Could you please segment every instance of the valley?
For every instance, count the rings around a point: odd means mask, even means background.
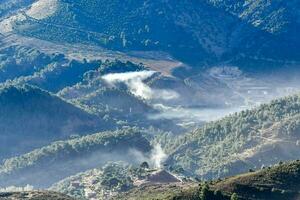
[[[300,132],[300,77],[299,6],[297,0],[284,1],[254,0],[233,1],[229,0],[184,0],[180,1],[118,0],[3,0],[0,4],[0,200],[26,199],[37,200],[51,199],[72,200],[125,199],[258,200],[279,199],[296,200],[299,196],[298,184]]]

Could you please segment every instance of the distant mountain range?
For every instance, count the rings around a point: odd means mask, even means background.
[[[153,1],[123,1],[115,0],[111,1],[101,0],[95,0],[87,2],[82,0],[76,2],[65,0],[49,0],[36,2],[28,1],[19,4],[7,1],[2,7],[3,18],[7,18],[4,24],[3,34],[12,32],[27,36],[34,37],[50,41],[76,43],[89,43],[119,50],[157,50],[171,52],[174,56],[190,62],[194,61],[199,62],[203,61],[218,62],[240,57],[263,59],[271,59],[279,61],[299,61],[298,49],[300,44],[297,35],[299,31],[299,16],[297,0],[289,1],[271,1],[263,0],[234,2],[214,0],[200,1],[195,0],[175,2],[166,0]],[[9,17],[15,14],[3,14],[13,9],[20,9],[16,17]],[[7,23],[12,25],[5,25]]]

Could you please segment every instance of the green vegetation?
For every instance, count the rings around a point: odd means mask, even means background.
[[[247,57],[270,58],[277,60],[299,60],[299,54],[297,50],[300,46],[297,36],[299,28],[297,8],[299,8],[297,0],[287,1],[282,0],[271,2],[267,0],[241,1],[237,2],[220,0],[196,1],[166,2],[162,1],[156,2],[144,2],[112,0],[79,0],[75,2],[68,0],[59,1],[55,14],[42,20],[33,19],[28,16],[26,20],[14,23],[14,31],[19,34],[52,42],[89,44],[98,45],[119,50],[155,50],[166,51],[183,60],[195,63],[205,61],[213,63],[217,60],[227,60],[233,58],[243,59],[242,53]],[[262,47],[261,43],[267,44]]]
[[[25,192],[16,192],[0,193],[0,199],[3,200],[13,200],[17,199],[22,200],[60,200],[76,200],[64,194],[59,193],[50,191],[27,191],[29,192],[23,191]]]
[[[4,17],[7,14],[15,10],[22,8],[22,7],[30,5],[32,2],[33,4],[33,0],[8,0],[10,1],[4,0],[5,1],[1,2],[0,7],[0,18]]]
[[[127,199],[134,200],[175,200],[173,199],[180,200],[199,200],[199,192],[196,190],[198,189],[197,184],[193,183],[186,183],[184,184],[170,184],[148,185],[144,185],[133,189],[126,193],[123,193],[113,198],[115,200],[129,200]]]
[[[231,196],[230,200],[238,200],[238,197],[236,193],[233,193]]]
[[[85,73],[91,70],[96,70],[101,65],[101,61],[88,61],[84,59],[83,61],[71,60],[60,54],[54,54],[48,55],[30,47],[12,46],[0,50],[0,83],[17,85],[26,84],[34,85],[51,92],[57,92],[65,87],[74,85],[78,82],[82,81],[84,73]]]
[[[162,199],[203,200],[205,199],[210,200],[280,200],[293,200],[299,198],[300,170],[300,160],[284,163],[282,163],[254,172],[239,175],[228,178],[216,180],[208,182],[201,182],[198,184],[191,182],[187,182],[177,185],[168,184],[162,185],[147,185],[136,188],[124,194],[120,195],[115,199],[127,199],[158,200]]]
[[[104,165],[108,161],[130,160],[132,162],[137,161],[130,153],[131,150],[135,150],[142,153],[147,153],[152,149],[148,141],[137,128],[125,128],[122,130],[111,132],[104,132],[86,136],[64,141],[58,141],[39,149],[33,151],[24,155],[5,160],[2,166],[0,166],[0,182],[1,186],[14,185],[18,186],[19,185],[29,184],[35,186],[46,187],[64,178],[76,173]],[[22,175],[22,179],[17,178]],[[41,175],[44,179],[39,179]]]
[[[215,6],[224,9],[237,16],[248,23],[262,30],[272,33],[277,33],[277,34],[282,32],[291,26],[295,25],[293,20],[297,15],[297,11],[290,8],[298,3],[294,0],[288,2],[280,0],[281,1],[275,1],[269,2],[266,0],[256,0],[246,3],[243,1],[230,1],[228,2],[220,0],[208,0]],[[257,23],[260,18],[261,22]]]
[[[22,76],[26,76],[31,75],[36,71],[43,69],[44,67],[52,62],[60,62],[62,59],[62,55],[52,55],[50,56],[28,47],[11,46],[11,47],[4,48],[0,50],[0,83]]]
[[[104,132],[68,140],[55,142],[49,145],[20,156],[8,159],[0,166],[0,183],[2,186],[13,185],[21,185],[28,184],[41,187],[46,187],[64,178],[79,172],[94,168],[103,165],[109,161],[129,160],[132,162],[140,162],[131,156],[131,150],[135,150],[142,153],[146,153],[150,151],[151,147],[148,141],[137,128],[125,128],[122,130],[111,132]],[[23,177],[22,179],[18,179],[19,175]]]
[[[247,199],[268,200],[269,199],[275,200],[286,199],[286,200],[295,199],[299,196],[300,161],[299,160],[286,163],[278,164],[272,167],[269,167],[259,171],[245,174],[239,175],[219,181],[217,181],[210,186],[215,190],[219,190],[226,194],[231,194],[231,198],[240,199],[242,200]]]
[[[120,128],[127,125],[148,128],[151,126],[164,130],[181,130],[170,120],[163,120],[165,119],[153,120],[149,119],[149,114],[159,113],[149,103],[142,99],[135,96],[128,90],[126,86],[121,84],[117,86],[113,87],[105,82],[100,76],[111,73],[118,73],[139,71],[144,70],[148,70],[141,64],[138,65],[131,62],[122,62],[118,60],[102,62],[97,70],[90,70],[83,75],[83,80],[70,87],[66,87],[58,93],[58,95],[76,105],[78,105],[88,111],[97,115],[107,122],[115,123]]]
[[[133,167],[133,166],[123,162],[116,162],[114,163],[109,163],[101,168],[92,169],[67,178],[57,183],[50,187],[50,190],[61,192],[69,195],[77,199],[88,199],[88,195],[93,196],[98,199],[107,199],[119,193],[125,192],[135,187],[133,183],[137,178],[141,176],[143,169],[138,167]],[[90,190],[90,194],[85,191],[89,191]]]
[[[58,97],[36,87],[27,85],[21,86],[5,86],[0,88],[0,128],[1,132],[0,141],[0,158],[17,155],[34,149],[60,139],[65,139],[74,134],[81,134],[94,133],[107,127],[108,123],[104,124],[96,115],[93,115],[65,101]]]
[[[178,3],[168,2],[148,2],[144,4],[144,2],[112,0],[85,0],[73,1],[65,0],[58,2],[58,9],[54,15],[48,18],[41,20],[37,20],[29,17],[25,20],[15,24],[14,31],[22,35],[41,39],[53,42],[68,43],[76,43],[98,45],[113,49],[124,50],[160,50],[173,52],[178,56],[188,58],[188,56],[182,54],[189,54],[194,58],[197,56],[203,58],[206,53],[196,37],[191,34],[184,25],[176,24],[180,20],[180,16],[188,12],[197,13],[203,12],[208,13],[212,8],[204,3],[198,3],[182,2]],[[219,19],[218,15],[211,15],[214,21],[212,27],[219,26],[215,23]],[[195,25],[195,32],[198,32],[203,22],[200,22]],[[186,22],[188,26],[194,23],[184,18],[182,23]],[[213,41],[218,45],[223,46],[222,41]],[[223,16],[223,18],[231,18],[228,16]],[[181,46],[177,43],[181,40]],[[185,52],[193,52],[192,55]],[[216,31],[218,28],[210,30]],[[210,50],[214,47],[209,46]],[[181,14],[179,16],[173,13]]]
[[[209,186],[206,184],[202,186],[201,189],[199,197],[200,197],[200,200],[207,200],[211,199],[210,195],[211,196],[209,189]]]
[[[170,141],[165,148],[171,154],[167,163],[175,169],[182,167],[187,172],[193,172],[197,175],[204,178],[215,178],[227,176],[245,172],[252,168],[258,169],[264,164],[273,164],[279,162],[280,160],[297,159],[299,155],[297,145],[300,138],[299,132],[300,118],[300,95],[296,95],[273,101],[269,104],[264,104],[253,110],[248,110],[233,114],[218,121],[206,124],[201,128],[183,136],[174,141]],[[259,161],[263,158],[263,164]]]

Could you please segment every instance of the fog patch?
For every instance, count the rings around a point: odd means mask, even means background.
[[[21,187],[11,186],[3,188],[0,188],[0,192],[2,193],[9,192],[26,192],[33,191],[34,189],[34,187],[30,185],[25,185],[27,186]]]
[[[137,72],[113,73],[102,76],[103,79],[108,83],[114,86],[119,83],[124,83],[128,88],[131,93],[136,96],[146,100],[157,99],[168,100],[175,99],[179,97],[179,94],[174,91],[170,90],[162,89],[153,89],[151,88],[146,84],[143,82],[158,72],[152,71],[139,71]]]
[[[129,163],[133,165],[139,165],[145,161],[152,163],[151,159],[152,151],[148,152],[142,152],[134,148],[129,149],[115,149],[111,152],[103,150],[96,151],[87,155],[75,155],[69,159],[62,159],[56,160],[49,162],[41,162],[37,163],[32,167],[28,166],[22,170],[22,177],[19,176],[20,169],[17,169],[17,171],[8,172],[0,174],[3,179],[0,179],[0,184],[3,188],[3,190],[18,191],[22,190],[22,188],[31,188],[26,184],[32,185],[36,189],[44,189],[49,187],[53,184],[61,180],[78,173],[88,170],[103,166],[109,162],[117,162],[121,161]]]
[[[203,122],[207,122],[217,120],[222,118],[225,116],[245,109],[245,107],[239,107],[217,108],[194,108],[176,107],[172,107],[161,104],[155,104],[154,107],[161,112],[157,114],[152,114],[147,117],[150,119],[155,119],[153,120],[162,119],[176,119],[184,121],[192,122],[196,123]]]

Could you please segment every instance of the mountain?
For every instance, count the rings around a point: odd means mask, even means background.
[[[289,200],[294,200],[299,199],[299,183],[300,161],[293,161],[286,163],[282,163],[253,172],[246,173],[223,179],[216,180],[209,182],[199,182],[201,183],[190,182],[179,184],[171,184],[149,185],[133,189],[127,193],[120,195],[114,199],[129,199],[133,200],[138,199],[148,200],[159,199],[187,199],[194,200],[203,199],[226,200],[234,199],[245,200],[267,200],[271,199],[278,200],[284,199]]]
[[[217,182],[211,186],[214,190],[218,190],[228,194],[236,193],[239,199],[256,199],[260,200],[275,199],[273,200],[282,199],[299,199],[299,188],[298,190],[299,181],[300,163],[299,160],[287,163],[280,163],[272,167],[267,167],[263,169],[256,172],[252,172],[225,179],[225,180]]]
[[[152,200],[170,200],[174,199],[185,200],[199,200],[200,198],[198,193],[199,187],[197,183],[178,183],[176,184],[173,183],[169,184],[160,184],[146,185],[139,187],[133,189],[126,193],[123,193],[111,199],[118,200]]]
[[[135,166],[127,163],[121,162],[107,163],[103,168],[97,168],[90,170],[74,175],[56,183],[48,189],[66,194],[78,199],[87,200],[92,198],[99,199],[111,199],[116,198],[126,192],[133,190],[143,190],[140,188],[153,184],[165,184],[170,183],[177,184],[181,184],[181,179],[175,175],[165,170],[161,169],[157,169],[151,168],[147,162],[143,162],[140,166]],[[138,196],[142,199],[142,196]]]
[[[279,162],[298,159],[300,142],[299,47],[300,17],[298,0],[183,0],[179,1],[165,0],[76,0],[2,0],[0,9],[0,186],[9,188],[13,185],[23,187],[28,184],[41,189],[51,188],[81,198],[105,198],[128,192],[128,198],[136,198],[136,194],[143,198],[182,199],[196,199],[204,193],[226,198],[251,198],[240,191],[242,178],[249,176],[245,172],[261,169]],[[277,178],[267,183],[275,188],[275,195],[293,195],[296,190],[288,191],[277,185]],[[247,183],[246,192],[256,194],[257,190],[269,190],[268,186],[258,187],[264,182]],[[236,175],[244,174],[238,177],[198,184],[197,180],[212,180]],[[257,176],[252,174],[255,180],[267,176],[264,171]],[[8,195],[27,195],[22,192]]]
[[[14,84],[31,84],[57,94],[97,115],[104,120],[123,125],[146,127],[152,126],[160,129],[181,133],[209,121],[221,118],[226,114],[266,102],[275,98],[290,94],[299,89],[298,55],[296,50],[299,46],[297,38],[293,36],[298,27],[297,14],[294,9],[296,3],[255,1],[239,3],[232,1],[184,1],[176,2],[165,0],[153,1],[119,1],[93,0],[88,2],[84,1],[52,0],[26,1],[22,4],[17,0],[8,0],[2,8],[6,13],[0,19],[1,41],[0,56],[0,82]],[[148,71],[148,77],[143,77],[142,81],[147,87],[146,93],[152,94],[150,100],[134,94],[126,83],[109,85],[103,80],[103,76],[115,73],[140,72],[139,80],[143,71]],[[258,26],[253,22],[260,20],[262,25]],[[124,8],[121,13],[119,7]]]
[[[109,163],[101,168],[97,168],[76,174],[60,181],[52,185],[49,190],[60,192],[71,196],[77,199],[87,200],[92,198],[99,199],[111,199],[111,197],[118,194],[131,189],[134,187],[134,181],[138,176],[138,171],[132,166],[126,163],[120,162],[116,162],[114,163]]]
[[[0,118],[1,140],[1,154],[0,158],[3,158],[20,154],[42,146],[59,139],[64,139],[77,134],[81,135],[97,131],[108,127],[109,123],[104,124],[98,117],[87,112],[65,101],[58,97],[36,87],[27,85],[21,86],[14,86],[10,85],[1,87],[0,92],[0,113],[2,113]]]
[[[8,45],[4,45],[0,50],[0,83],[19,84],[27,84],[34,85],[48,91],[55,93],[64,88],[73,85],[82,80],[85,73],[91,70],[96,70],[101,65],[101,61],[97,60],[92,61],[71,59],[62,54],[56,53],[51,54],[42,52],[38,49],[26,46]]]
[[[23,155],[5,160],[0,167],[0,183],[1,187],[7,187],[11,185],[22,186],[29,184],[37,188],[46,188],[55,183],[67,177],[83,171],[89,170],[104,165],[110,161],[126,161],[132,163],[140,163],[146,160],[152,148],[148,140],[143,135],[144,133],[134,128],[123,128],[125,129],[112,132],[102,132],[68,140],[54,142],[49,145],[32,151]],[[39,178],[43,176],[43,180]]]
[[[154,105],[153,100],[155,103],[155,95],[160,96],[163,90],[156,90],[151,82],[157,82],[165,77],[159,73],[150,70],[141,64],[135,64],[131,62],[122,62],[118,60],[114,61],[105,61],[95,70],[90,70],[84,73],[82,80],[73,86],[67,87],[59,91],[58,95],[63,98],[68,100],[73,103],[81,106],[100,116],[107,121],[114,121],[118,124],[143,127],[147,128],[151,126],[164,130],[171,130],[177,132],[183,131],[183,129],[177,125],[171,120],[167,119],[150,119],[149,115],[159,114],[160,112]],[[115,84],[104,78],[110,76],[116,76]],[[164,96],[168,97],[168,91]],[[146,97],[150,92],[150,98]],[[140,79],[145,79],[143,83]]]
[[[36,200],[40,199],[47,200],[74,200],[74,199],[66,195],[55,192],[49,191],[30,191],[26,192],[10,192],[0,193],[0,199],[5,200],[12,200],[16,199],[23,200]]]
[[[87,1],[82,0],[75,2],[67,0],[39,0],[26,7],[22,7],[2,21],[3,34],[16,33],[25,36],[51,41],[73,43],[86,43],[103,46],[111,49],[126,50],[151,50],[169,52],[176,57],[191,62],[208,61],[212,62],[230,60],[237,58],[273,59],[277,61],[298,61],[299,55],[297,50],[299,42],[296,36],[299,29],[299,15],[297,11],[297,0],[287,2],[282,0],[271,2],[266,0],[244,1],[237,2],[233,1],[218,0],[196,1],[198,0],[176,2],[165,0],[153,1],[124,1],[116,0],[112,1],[100,0]],[[49,8],[48,12],[44,11]]]
[[[5,0],[1,3],[0,8],[0,16],[1,18],[7,15],[12,12],[17,10],[25,6],[28,6],[33,3],[33,0]]]
[[[189,174],[191,173],[205,179],[210,179],[229,176],[245,172],[251,169],[259,169],[263,166],[265,166],[286,160],[296,160],[299,156],[299,127],[300,95],[296,95],[276,100],[268,104],[264,104],[251,110],[246,110],[238,113],[232,114],[220,120],[206,124],[202,127],[190,133],[184,135],[175,140],[171,137],[162,138],[161,143],[165,144],[169,157],[166,164],[176,171]]]

